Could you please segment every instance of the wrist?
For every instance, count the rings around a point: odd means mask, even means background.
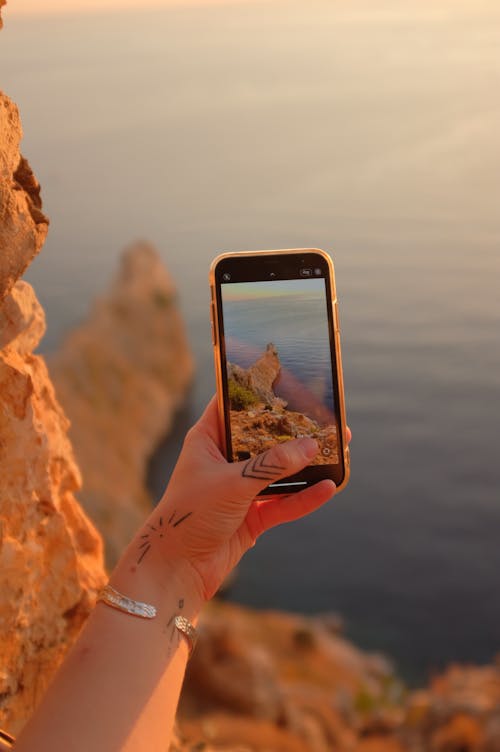
[[[159,615],[170,617],[171,613],[180,613],[192,621],[196,619],[205,602],[203,584],[200,575],[187,559],[177,554],[167,556],[163,551],[151,549],[141,560],[141,530],[139,532],[124,553],[110,576],[110,584],[129,597],[149,603],[157,609]]]

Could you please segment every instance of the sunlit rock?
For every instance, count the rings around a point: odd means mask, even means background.
[[[147,462],[159,441],[170,430],[176,409],[181,405],[192,377],[193,361],[187,342],[184,324],[178,308],[174,284],[157,253],[148,244],[137,244],[124,254],[119,271],[108,292],[95,303],[87,320],[70,334],[49,365],[59,398],[71,422],[70,434],[83,478],[83,487],[79,498],[105,538],[108,564],[113,564],[151,508],[151,501],[145,486]]]

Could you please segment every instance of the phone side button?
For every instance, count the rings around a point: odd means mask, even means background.
[[[216,340],[214,322],[214,307],[212,303],[211,308],[211,329],[212,343],[215,347],[216,343]]]
[[[336,301],[334,304],[334,312],[335,328],[337,332],[340,332],[340,325],[339,321],[338,306]]]

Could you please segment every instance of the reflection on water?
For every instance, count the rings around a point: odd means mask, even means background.
[[[24,150],[42,183],[45,204],[52,221],[47,247],[28,272],[47,311],[49,330],[43,347],[53,349],[66,328],[79,319],[114,267],[121,246],[142,235],[157,243],[178,282],[200,372],[186,421],[198,414],[214,387],[208,318],[207,271],[210,259],[221,250],[315,246],[333,250],[337,268],[349,422],[354,430],[352,480],[347,491],[313,517],[266,535],[243,563],[232,596],[253,604],[309,611],[340,609],[352,634],[366,646],[390,650],[413,675],[450,659],[484,660],[499,649],[500,619],[497,574],[500,570],[499,523],[498,405],[500,401],[499,278],[500,100],[498,96],[500,8],[496,2],[356,2],[299,2],[169,9],[162,12],[58,18],[29,22],[7,17],[0,52],[2,85],[21,106],[25,131]],[[154,466],[157,493],[179,442]]]

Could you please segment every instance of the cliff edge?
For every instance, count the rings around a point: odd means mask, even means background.
[[[39,250],[46,235],[48,222],[42,212],[38,185],[26,161],[19,153],[21,129],[17,108],[4,94],[0,94],[0,299],[0,635],[0,725],[16,734],[33,710],[92,607],[98,590],[105,582],[101,538],[76,501],[75,494],[82,482],[67,435],[69,424],[57,400],[43,358],[32,354],[46,329],[44,313],[31,286],[17,278]]]
[[[154,449],[171,427],[175,413],[183,402],[193,374],[193,361],[179,309],[175,287],[157,252],[148,243],[136,243],[123,254],[118,272],[109,289],[93,306],[87,320],[70,333],[58,352],[49,359],[49,368],[61,403],[71,421],[70,436],[83,477],[83,486],[78,496],[83,506],[104,536],[107,564],[111,567],[151,509],[151,499],[146,487],[147,464]]]
[[[4,298],[42,246],[48,231],[48,218],[43,214],[40,194],[40,187],[26,159],[20,154],[19,147],[22,136],[22,131],[18,108],[4,93],[0,91],[0,247],[1,251],[0,274],[0,301]]]

